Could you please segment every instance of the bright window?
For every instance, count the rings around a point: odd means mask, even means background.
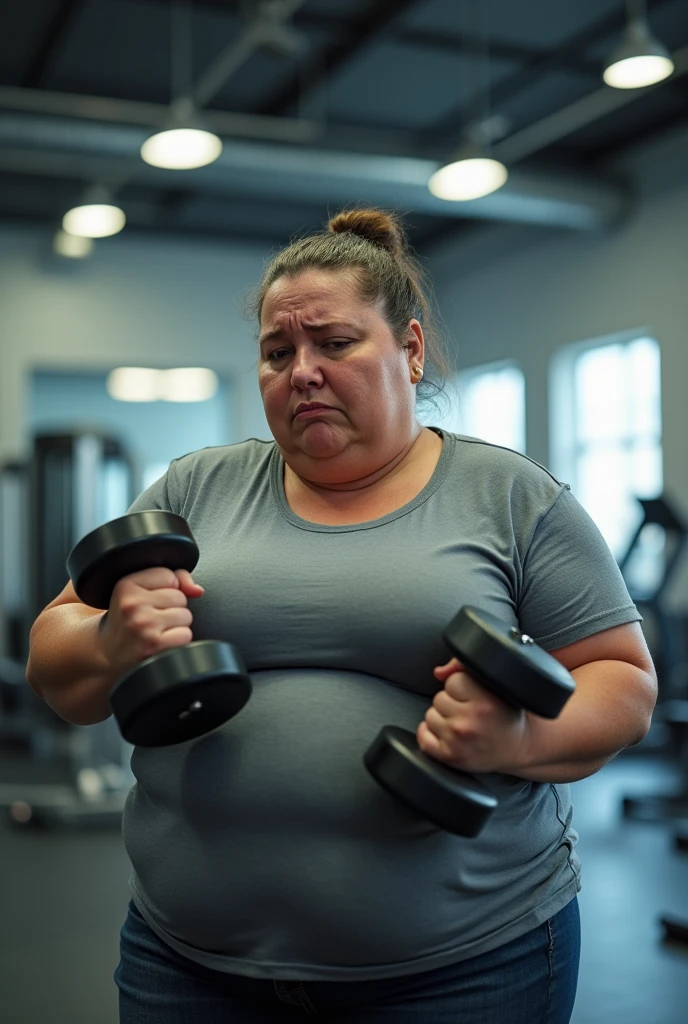
[[[522,371],[514,365],[501,363],[481,367],[459,373],[449,385],[443,415],[430,416],[427,422],[454,432],[476,437],[521,452],[525,452],[525,383]]]
[[[553,437],[555,445],[552,462],[555,473],[570,483],[575,494],[597,524],[615,556],[621,558],[642,518],[642,509],[636,499],[658,497],[663,489],[662,462],[660,351],[656,340],[648,335],[611,343],[572,349],[556,360],[552,410]],[[643,533],[637,556],[628,567],[637,589],[647,591],[659,580],[663,558],[663,545],[657,531],[648,527]]]

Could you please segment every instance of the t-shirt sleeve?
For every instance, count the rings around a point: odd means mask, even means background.
[[[168,470],[137,497],[128,509],[128,513],[157,509],[161,509],[174,512],[178,511],[173,507],[171,495],[172,488],[171,483],[171,476],[174,464],[172,464]]]
[[[523,559],[523,581],[518,610],[520,628],[546,649],[554,650],[606,629],[642,619],[630,596],[619,568],[599,529],[568,488],[563,488],[549,509],[537,524]]]

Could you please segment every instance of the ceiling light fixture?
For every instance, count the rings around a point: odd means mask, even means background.
[[[478,148],[467,147],[456,159],[439,168],[431,177],[428,183],[428,187],[431,193],[439,198],[451,201],[468,201],[483,197],[496,191],[504,185],[508,178],[508,170],[500,161],[487,155]]]
[[[473,121],[463,132],[463,142],[452,158],[433,173],[428,182],[428,190],[439,199],[455,202],[471,201],[493,193],[502,187],[508,179],[508,171],[505,165],[491,155],[490,150],[493,139],[499,132],[497,125],[502,120],[490,114],[489,55],[489,37],[485,9],[486,5],[471,5],[465,2],[459,31],[466,32],[470,16],[481,18],[480,24],[475,26],[475,36],[482,42],[482,52],[479,56],[479,86],[475,96],[471,101],[475,116]],[[464,44],[462,48],[464,79],[468,88],[472,88],[474,76],[468,74],[468,63],[472,57]]]
[[[622,41],[607,60],[603,73],[604,82],[613,88],[624,89],[642,88],[659,83],[671,75],[675,68],[667,49],[651,32],[647,18],[646,0],[627,0],[628,22]]]
[[[72,208],[64,215],[62,223],[63,230],[68,234],[87,238],[99,238],[111,236],[121,231],[126,223],[126,216],[123,210],[112,203],[109,192],[103,186],[95,186],[87,192],[82,203]]]
[[[149,137],[141,147],[141,157],[148,164],[157,167],[169,169],[193,169],[208,165],[218,159],[223,147],[221,139],[201,126],[190,100],[178,100],[172,107],[169,126]]]
[[[220,138],[206,129],[200,120],[192,96],[192,12],[188,0],[176,0],[170,5],[171,23],[171,46],[170,59],[173,99],[170,106],[168,122],[144,142],[140,151],[142,159],[150,165],[161,168],[177,170],[195,169],[211,164],[220,156],[223,146]]]

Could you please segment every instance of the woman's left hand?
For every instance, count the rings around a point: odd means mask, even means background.
[[[417,731],[417,744],[425,753],[450,766],[468,772],[511,772],[524,762],[529,733],[529,723],[527,713],[512,708],[474,680],[456,659],[452,658],[449,662],[434,669],[434,676],[445,685],[435,696],[432,704]]]

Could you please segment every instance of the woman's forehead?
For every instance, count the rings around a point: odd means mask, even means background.
[[[343,313],[354,305],[358,307],[370,305],[360,297],[357,282],[350,272],[313,270],[305,271],[295,276],[283,275],[272,284],[266,293],[261,313],[261,321],[290,313],[301,313],[307,310],[309,315],[319,319],[337,312]]]

